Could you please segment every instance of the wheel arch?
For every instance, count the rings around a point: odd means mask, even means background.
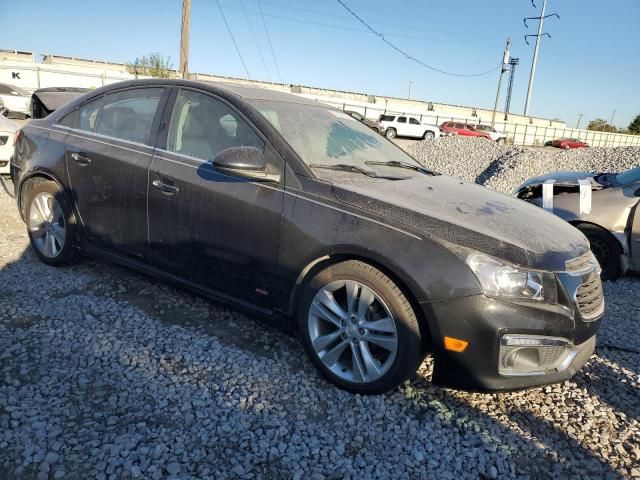
[[[66,196],[67,195],[66,190],[63,184],[56,176],[49,172],[45,171],[34,171],[21,178],[17,194],[17,198],[18,210],[24,222],[25,219],[24,204],[29,193],[35,184],[41,181],[52,181],[58,185]]]
[[[610,238],[613,239],[620,250],[620,254],[623,254],[625,251],[625,247],[624,243],[609,230],[605,228],[598,224],[592,222],[581,220],[570,220],[567,222],[574,227],[580,230],[580,225],[586,225],[592,227],[594,227],[598,229]]]
[[[298,312],[299,303],[306,284],[311,280],[316,273],[332,265],[351,260],[357,260],[372,266],[388,276],[401,290],[409,302],[418,321],[422,341],[425,348],[429,348],[431,343],[431,325],[414,292],[418,285],[413,285],[409,276],[405,274],[399,266],[394,265],[379,258],[359,252],[351,251],[341,251],[343,252],[322,255],[309,262],[301,271],[297,278],[289,299],[289,311],[294,319]]]

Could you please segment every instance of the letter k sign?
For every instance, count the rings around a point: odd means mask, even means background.
[[[12,79],[21,79],[20,76],[20,72],[12,72]]]

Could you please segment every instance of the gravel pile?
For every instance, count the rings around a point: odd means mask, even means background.
[[[431,141],[419,141],[405,149],[419,161],[430,168],[445,174],[461,178],[467,181],[481,184],[504,193],[510,193],[525,180],[532,177],[556,171],[620,172],[640,164],[640,147],[620,147],[614,148],[596,147],[566,151],[558,149],[544,148],[530,148],[507,145],[500,145],[483,139],[453,136]]]
[[[294,478],[298,479],[423,478],[467,479],[490,478],[626,478],[640,475],[640,328],[640,279],[631,277],[605,286],[608,308],[597,353],[571,382],[516,393],[474,394],[436,389],[429,381],[432,364],[427,358],[416,379],[387,395],[363,397],[342,392],[321,379],[296,340],[236,312],[108,264],[87,259],[73,268],[57,269],[43,265],[29,249],[27,237],[12,200],[0,192],[0,479],[145,479]]]

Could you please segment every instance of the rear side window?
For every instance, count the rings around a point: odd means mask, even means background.
[[[96,133],[115,138],[132,142],[144,144],[148,143],[154,117],[164,89],[160,88],[145,88],[117,92],[106,95],[102,109],[97,120]]]
[[[409,123],[413,125],[420,125],[420,123],[417,119],[413,118],[409,118]]]
[[[395,116],[389,115],[382,115],[380,118],[381,123],[382,121],[389,122],[393,122],[395,118]]]
[[[81,129],[81,130],[93,132],[95,129],[97,117],[104,97],[101,97],[81,106],[79,110],[79,119],[77,123],[77,128]]]
[[[239,115],[224,103],[208,95],[198,92],[187,90],[180,90],[176,99],[172,114],[167,141],[167,150],[173,152],[208,161],[213,159],[222,151],[230,147],[249,146],[264,149],[264,143],[260,138]]]
[[[461,124],[455,124],[455,128],[458,129],[464,129],[465,127],[465,125]]]
[[[75,128],[78,111],[75,108],[74,110],[64,116],[58,123],[60,125],[71,128]]]
[[[400,123],[406,123],[407,120],[406,117],[398,117],[397,122]]]

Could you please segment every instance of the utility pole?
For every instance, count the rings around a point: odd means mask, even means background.
[[[496,97],[492,117],[491,126],[493,127],[495,123],[495,119],[496,113],[498,106],[501,89],[503,75],[507,70],[507,65],[510,59],[510,53],[511,39],[508,37],[507,41],[503,56],[502,64],[500,70],[499,79]]]
[[[505,120],[507,120],[507,116],[510,111],[510,106],[516,67],[519,63],[519,58],[511,58],[509,61],[510,70],[508,87],[507,90],[507,95],[505,107]]]
[[[581,120],[584,115],[583,113],[579,113],[578,116],[578,120],[576,125],[576,129],[580,129],[579,128],[581,121]]]
[[[180,70],[181,78],[188,79],[189,74],[188,67],[189,48],[190,30],[191,4],[191,0],[183,0],[182,9],[181,35],[180,52]]]
[[[613,127],[613,122],[616,111],[615,112],[615,108],[612,113],[611,119],[609,123],[610,126]]]
[[[411,100],[412,92],[412,87],[413,83],[414,83],[412,79],[410,79],[409,82],[408,99]]]
[[[543,29],[544,19],[551,16],[561,17],[556,13],[545,15],[547,0],[543,0],[542,8],[540,17],[530,17],[523,19],[526,27],[528,27],[527,20],[538,20],[538,30],[536,35],[525,35],[525,42],[528,43],[527,38],[532,36],[536,37],[536,41],[534,51],[526,99],[524,110],[524,115],[527,116],[528,114],[531,98],[533,84],[538,57],[541,38],[545,36],[551,37],[548,33],[543,33]],[[532,0],[532,4],[535,5]]]

